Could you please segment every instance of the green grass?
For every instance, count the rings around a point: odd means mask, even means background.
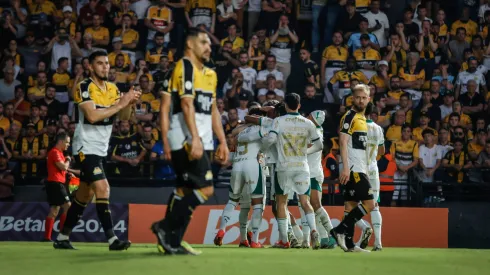
[[[217,248],[210,246],[194,246],[202,249],[203,254],[199,256],[165,256],[158,254],[155,245],[134,245],[126,252],[110,252],[105,244],[96,244],[74,243],[79,250],[75,251],[55,251],[49,243],[0,242],[0,274],[11,275],[58,275],[100,275],[124,274],[147,275],[159,274],[192,275],[206,274],[215,275],[225,274],[230,275],[295,274],[299,275],[330,274],[356,274],[397,275],[401,274],[420,275],[432,274],[443,275],[457,274],[458,275],[487,274],[490,267],[490,250],[442,249],[386,248],[381,252],[365,253],[344,253],[338,248],[334,250],[321,250],[317,251],[296,249],[282,250],[266,248],[262,249],[247,249],[228,246]]]

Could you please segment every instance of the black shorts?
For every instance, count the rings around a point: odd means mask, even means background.
[[[50,181],[46,182],[45,186],[47,197],[48,204],[51,206],[60,206],[66,203],[66,202],[70,202],[70,198],[68,194],[67,190],[64,184],[57,182],[48,182]]]
[[[356,202],[368,200],[373,200],[373,192],[367,175],[363,173],[351,172],[350,175],[350,179],[343,190],[344,201],[352,201]]]
[[[192,189],[200,189],[206,187],[213,186],[213,175],[211,165],[211,157],[212,151],[205,151],[201,159],[197,160],[189,160],[189,156],[184,148],[179,150],[173,151],[171,153],[172,157],[172,161],[175,173],[177,178],[176,183],[177,187],[184,187]]]
[[[80,181],[90,184],[90,183],[101,180],[106,179],[106,177],[104,169],[103,162],[104,157],[96,155],[85,155],[81,153],[75,156],[75,159],[79,169],[80,169]]]

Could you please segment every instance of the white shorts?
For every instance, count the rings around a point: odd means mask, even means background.
[[[377,169],[373,170],[369,170],[368,174],[369,180],[373,193],[373,199],[376,203],[378,201],[380,189],[380,183],[379,174]]]
[[[268,198],[272,201],[275,201],[276,189],[276,184],[280,183],[279,182],[277,175],[277,171],[275,169],[275,164],[269,164],[270,178],[270,198]],[[292,200],[294,197],[294,192],[290,191],[292,192],[288,193],[288,200]]]
[[[251,198],[261,198],[265,196],[265,178],[262,171],[262,167],[257,163],[249,163],[248,162],[237,164],[243,169],[236,169],[239,171],[232,171],[231,176],[230,187],[230,191],[229,195],[231,199],[239,199],[240,197]]]
[[[278,184],[276,184],[276,194],[281,195],[289,194],[293,192],[297,193],[299,195],[309,195],[310,187],[310,182],[309,171],[282,171],[277,173]]]

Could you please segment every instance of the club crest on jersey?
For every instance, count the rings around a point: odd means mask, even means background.
[[[348,129],[349,128],[349,124],[348,123],[344,123],[344,129]]]
[[[131,145],[130,144],[126,144],[125,147],[128,151],[131,147]]]
[[[211,170],[208,170],[205,175],[205,180],[206,180],[208,181],[213,179],[213,174]]]
[[[97,167],[95,167],[93,171],[93,175],[98,175],[102,174],[102,172],[101,168]]]
[[[89,93],[86,91],[82,93],[82,97],[86,99],[89,98]]]
[[[188,90],[192,89],[192,82],[190,81],[186,81],[185,84],[185,89]]]

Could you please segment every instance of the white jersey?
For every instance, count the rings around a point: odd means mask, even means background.
[[[289,114],[279,117],[274,120],[273,127],[269,134],[276,134],[277,138],[276,147],[278,155],[277,162],[277,171],[287,171],[294,172],[309,171],[307,153],[308,144],[315,142],[320,138],[316,130],[314,123],[297,113],[289,113]]]
[[[260,122],[262,136],[264,136],[268,134],[272,129],[273,124],[274,120],[270,118],[266,117],[262,117],[261,116],[259,124]],[[266,163],[268,164],[272,164],[276,163],[277,157],[277,150],[275,145],[272,145],[270,149],[266,152]]]
[[[368,167],[369,171],[378,170],[377,161],[377,157],[378,147],[384,145],[384,138],[383,129],[378,125],[371,120],[367,120],[368,133],[367,146],[366,150],[368,159]]]
[[[243,83],[242,87],[247,90],[250,91],[254,91],[254,86],[256,83],[257,74],[256,70],[250,67],[245,67],[247,68],[240,67],[239,69],[240,71],[243,75]]]
[[[238,142],[236,151],[234,156],[233,163],[233,171],[238,171],[243,168],[244,165],[249,165],[251,162],[257,164],[257,156],[260,150],[261,142],[262,135],[260,130],[260,126],[254,126],[250,126],[245,129],[239,134],[237,138]]]
[[[310,178],[315,178],[319,177],[323,178],[323,170],[321,162],[322,160],[322,151],[319,151],[314,153],[307,156],[309,169],[310,171]],[[323,129],[321,126],[317,126],[319,127],[316,127],[317,134],[322,142],[323,144]]]

